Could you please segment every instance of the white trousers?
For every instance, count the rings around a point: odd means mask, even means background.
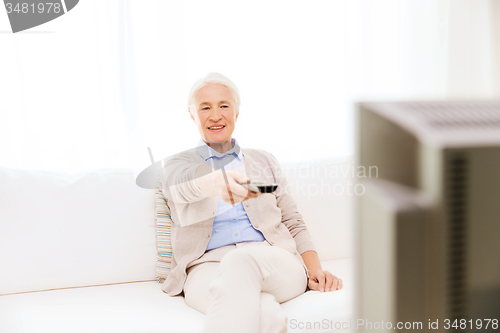
[[[207,315],[205,333],[232,333],[236,332],[247,333],[282,333],[287,331],[288,319],[279,303],[287,301],[305,292],[307,287],[307,275],[303,266],[289,251],[277,246],[272,246],[266,241],[261,242],[246,242],[229,245],[206,252],[202,257],[189,265],[187,271],[187,277],[183,290],[186,303],[191,307]]]

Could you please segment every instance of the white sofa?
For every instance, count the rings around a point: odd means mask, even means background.
[[[202,332],[205,316],[186,305],[182,296],[171,297],[160,290],[161,285],[155,280],[156,246],[155,234],[154,191],[136,187],[134,173],[127,170],[100,170],[74,175],[0,168],[0,333],[64,333],[117,332],[121,333]],[[337,330],[344,324],[343,332],[353,315],[353,239],[352,216],[353,198],[352,157],[342,159],[329,159],[282,165],[295,198],[317,248],[323,267],[344,280],[344,288],[338,291],[323,293],[312,290],[281,305],[289,317],[289,332],[328,332]]]

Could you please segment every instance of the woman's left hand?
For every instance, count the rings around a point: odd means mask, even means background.
[[[308,272],[309,277],[308,281],[308,285],[311,290],[319,290],[320,292],[329,291],[340,290],[343,286],[343,281],[328,271],[319,269],[317,270]]]

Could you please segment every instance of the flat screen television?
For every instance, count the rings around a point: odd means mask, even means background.
[[[399,328],[438,332],[461,331],[498,332],[500,316],[500,100],[457,100],[447,101],[361,102],[356,105],[356,164],[358,169],[371,167],[370,177],[359,177],[357,181],[363,186],[364,192],[356,198],[356,258],[357,266],[356,327],[361,331],[389,332]]]

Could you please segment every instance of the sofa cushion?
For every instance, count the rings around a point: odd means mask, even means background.
[[[0,295],[17,292],[146,280],[155,280],[155,237],[154,206],[152,202],[153,190],[146,190],[136,186],[134,172],[127,170],[98,170],[77,174],[69,174],[54,172],[30,171],[0,168]]]
[[[355,188],[355,168],[352,156],[341,158],[332,158],[310,161],[290,163],[282,163],[282,168],[289,184],[289,189],[297,204],[298,210],[303,216],[306,225],[317,250],[320,260],[331,260],[345,258],[350,258],[354,255],[353,246],[353,213],[355,196],[363,192],[359,188]]]
[[[162,292],[157,282],[141,282],[92,287],[78,288],[0,296],[0,332],[11,333],[23,332],[38,333],[105,333],[110,332],[121,333],[202,332],[205,320],[205,316],[185,304],[183,296],[172,297]],[[323,268],[344,279],[344,288],[339,291],[321,293],[317,291],[309,291],[281,305],[289,317],[289,332],[329,332],[331,327],[325,322],[348,322],[352,315],[353,286],[352,273],[352,259],[322,262]],[[314,321],[322,325],[316,324],[316,329],[308,329],[305,325],[314,325]]]

